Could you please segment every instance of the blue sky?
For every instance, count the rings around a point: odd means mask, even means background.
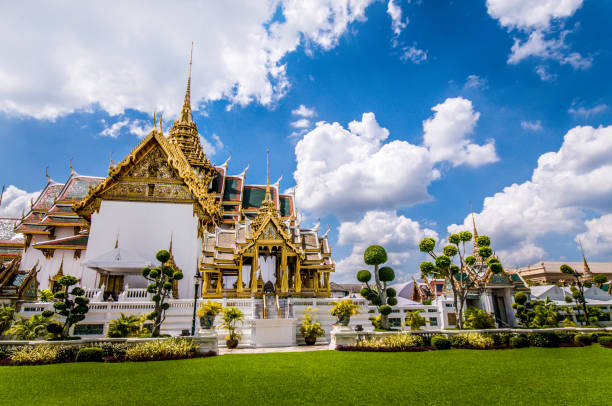
[[[163,111],[167,129],[182,102],[190,41],[195,41],[192,87],[196,121],[210,159],[220,165],[231,152],[230,172],[239,173],[250,162],[249,183],[265,182],[265,149],[271,149],[273,181],[283,172],[282,188],[290,189],[298,182],[297,203],[307,227],[321,217],[323,230],[330,226],[338,280],[351,280],[366,245],[383,242],[391,254],[390,261],[403,278],[415,272],[423,256],[414,249],[424,235],[442,238],[469,225],[469,205],[472,201],[479,231],[492,237],[494,248],[508,268],[545,259],[578,259],[577,239],[581,239],[591,260],[612,259],[612,186],[605,184],[612,176],[611,84],[606,78],[612,66],[610,49],[612,6],[606,1],[557,0],[421,1],[320,0],[301,4],[291,1],[207,3],[187,2],[179,9],[155,1],[145,12],[137,3],[118,10],[106,11],[101,3],[80,4],[72,15],[43,7],[25,16],[21,5],[0,5],[5,21],[0,51],[13,57],[0,60],[0,140],[4,150],[1,183],[8,185],[0,215],[15,215],[44,184],[45,166],[56,181],[67,179],[69,158],[79,173],[105,176],[111,151],[115,160],[122,159],[150,128],[152,110]]]

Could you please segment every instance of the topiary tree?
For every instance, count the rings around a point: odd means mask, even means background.
[[[58,282],[64,289],[55,293],[53,299],[53,306],[54,310],[47,310],[42,313],[42,316],[48,318],[56,314],[65,317],[64,322],[52,322],[47,325],[47,331],[55,338],[62,339],[66,339],[69,335],[70,328],[75,324],[85,319],[85,315],[89,310],[89,299],[84,297],[85,291],[79,287],[74,287],[69,293],[69,288],[79,282],[75,276],[63,275]]]
[[[607,275],[603,274],[595,274],[593,278],[593,282],[597,287],[602,288],[603,284],[605,284],[608,280],[608,279]]]
[[[582,325],[588,323],[587,316],[588,318],[588,312],[586,302],[584,295],[584,286],[580,278],[580,274],[575,270],[567,264],[563,264],[560,268],[561,272],[574,278],[577,289],[574,285],[572,288],[572,296],[578,305],[581,305],[583,312],[583,319],[580,320]]]
[[[463,309],[469,289],[481,289],[482,287],[478,285],[475,276],[483,275],[487,270],[495,274],[503,272],[503,267],[499,260],[492,256],[493,252],[490,246],[490,238],[486,236],[479,236],[476,240],[476,245],[479,258],[465,255],[465,243],[472,239],[472,234],[467,231],[462,231],[456,234],[449,235],[448,240],[450,244],[444,247],[441,254],[434,253],[436,242],[433,238],[424,238],[419,245],[420,251],[429,254],[434,262],[425,261],[421,263],[420,269],[423,276],[432,276],[436,278],[445,279],[451,287],[453,295],[454,306],[458,313],[457,319],[459,328],[463,329]],[[453,260],[458,260],[458,265],[453,264]]]
[[[153,321],[151,336],[156,337],[160,335],[161,325],[165,319],[165,313],[169,306],[166,300],[171,294],[174,282],[182,279],[184,274],[165,264],[170,260],[170,253],[165,250],[159,250],[156,255],[156,259],[160,262],[161,266],[152,269],[147,267],[142,270],[142,274],[150,283],[147,288],[148,293],[153,294],[152,299],[154,303],[154,311],[147,315],[147,319]]]
[[[375,285],[371,286],[369,282],[372,278],[372,274],[367,270],[360,270],[357,274],[357,279],[361,282],[366,284],[366,288],[363,288],[360,293],[365,298],[370,301],[372,305],[378,306],[378,310],[381,316],[381,328],[385,330],[389,330],[389,315],[392,311],[391,306],[397,305],[396,290],[387,287],[387,283],[395,280],[395,274],[392,268],[387,266],[379,268],[380,265],[384,264],[387,260],[387,254],[384,248],[378,245],[372,245],[365,250],[364,255],[364,262],[368,265],[374,266]]]

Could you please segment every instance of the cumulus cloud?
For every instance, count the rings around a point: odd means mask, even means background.
[[[586,227],[586,231],[577,235],[575,240],[582,243],[589,253],[594,254],[612,254],[612,214],[607,214],[600,217],[589,220],[585,222]]]
[[[292,110],[292,114],[298,116],[306,118],[314,117],[316,114],[316,112],[314,108],[309,108],[302,104],[296,109]]]
[[[178,113],[183,98],[190,42],[195,40],[192,89],[193,104],[226,98],[233,105],[244,105],[254,102],[269,106],[284,95],[289,85],[284,57],[303,44],[310,50],[317,49],[328,50],[334,47],[353,22],[365,20],[365,10],[372,0],[319,0],[305,2],[294,0],[277,1],[183,2],[179,8],[173,3],[158,1],[133,1],[111,8],[104,1],[43,3],[33,7],[21,2],[1,2],[0,10],[2,16],[0,52],[7,57],[0,59],[0,112],[50,119],[95,105],[112,115],[122,114],[127,107],[144,112],[163,111],[169,116]]]
[[[521,121],[521,126],[524,130],[533,131],[539,131],[543,128],[540,120],[536,120],[538,121]]]
[[[595,128],[588,126],[572,128],[564,137],[563,143],[558,151],[545,153],[539,157],[537,166],[534,170],[531,179],[523,183],[510,185],[495,195],[485,198],[482,212],[474,214],[479,231],[492,237],[494,247],[503,259],[513,264],[524,264],[541,258],[544,254],[544,250],[537,246],[537,239],[549,233],[567,233],[580,232],[584,225],[585,210],[593,210],[606,213],[612,205],[612,184],[601,180],[612,178],[612,158],[609,153],[612,148],[612,126]],[[462,225],[452,225],[448,227],[448,232],[455,232],[466,227],[471,227],[471,217],[467,215]]]
[[[457,96],[457,98],[448,98],[444,102],[433,107],[434,116],[423,122],[424,134],[424,144],[429,148],[433,160],[437,162],[446,161],[451,162],[453,166],[466,165],[474,167],[493,162],[498,160],[493,139],[482,145],[472,143],[468,137],[473,132],[480,115],[480,113],[474,111],[471,101]]]
[[[41,191],[33,192],[29,192],[20,189],[13,185],[9,185],[3,193],[0,209],[0,217],[19,218],[23,212],[27,212],[29,209],[31,200],[35,201],[38,197]]]
[[[354,280],[355,273],[366,266],[363,261],[363,252],[369,245],[378,244],[384,246],[388,254],[388,260],[387,264],[393,267],[398,274],[414,273],[418,270],[411,268],[418,252],[418,242],[425,237],[437,238],[437,233],[433,230],[421,226],[418,222],[392,211],[369,211],[358,221],[352,221],[342,222],[338,228],[338,245],[352,245],[353,249],[349,256],[338,261],[336,265],[336,274],[342,279]]]
[[[552,73],[550,73],[546,67],[542,65],[538,65],[537,67],[536,65],[535,71],[538,75],[542,81],[549,82],[556,80],[557,76],[556,74]]]
[[[587,118],[592,117],[590,116],[596,115],[605,111],[608,110],[609,106],[605,104],[600,104],[590,108],[580,107],[575,107],[573,104],[568,111],[571,114],[576,117]]]
[[[99,134],[104,137],[118,138],[122,131],[126,130],[131,134],[135,134],[138,138],[142,138],[148,134],[151,130],[151,126],[149,126],[142,120],[125,118],[109,125],[105,119],[102,119],[101,122],[105,127]]]
[[[302,118],[290,123],[292,127],[299,129],[302,129],[310,127],[311,123],[308,119]]]
[[[462,98],[449,99],[433,108],[435,112],[433,117],[423,122],[424,134],[424,145],[415,145],[403,140],[387,141],[390,132],[377,122],[374,113],[364,113],[360,121],[351,121],[346,129],[338,123],[318,122],[315,128],[307,132],[295,146],[297,165],[294,178],[298,186],[296,197],[301,209],[320,216],[334,214],[344,219],[351,218],[371,209],[391,210],[429,200],[428,185],[441,176],[435,165],[440,162],[450,161],[454,166],[462,165],[479,166],[497,160],[493,141],[483,145],[473,144],[467,137],[473,132],[479,113],[474,112],[470,101]]]
[[[583,0],[543,0],[535,2],[531,0],[487,0],[487,11],[490,16],[498,20],[501,26],[507,28],[509,32],[514,32],[514,42],[508,60],[509,64],[516,64],[530,57],[546,60],[554,60],[563,65],[569,64],[575,69],[588,69],[592,64],[592,56],[586,57],[577,52],[570,51],[569,47],[565,42],[566,37],[571,31],[563,29],[565,19],[571,17],[582,6]],[[536,68],[536,72],[543,80],[549,81],[555,78],[541,65]]]
[[[402,10],[400,6],[393,0],[389,0],[387,7],[387,14],[391,17],[392,23],[392,30],[396,36],[400,34],[403,29],[407,26],[408,22],[408,18],[402,18]]]

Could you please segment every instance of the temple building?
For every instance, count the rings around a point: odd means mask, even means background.
[[[168,136],[163,135],[162,119],[156,120],[150,133],[122,160],[115,164],[112,158],[106,178],[80,175],[70,165],[71,173],[65,183],[54,182],[49,176],[43,190],[21,219],[0,223],[24,239],[16,241],[0,241],[0,257],[4,262],[1,280],[29,282],[20,289],[35,292],[45,289],[57,290],[61,275],[75,275],[92,299],[117,301],[129,297],[147,299],[147,281],[141,275],[142,267],[158,265],[154,255],[161,249],[168,249],[172,255],[172,265],[184,273],[184,279],[176,283],[173,293],[175,299],[193,298],[193,279],[197,272],[202,278],[201,296],[210,298],[261,297],[264,293],[277,296],[330,297],[330,275],[335,266],[326,234],[318,235],[319,224],[310,229],[300,228],[293,196],[280,192],[280,180],[270,185],[269,170],[265,185],[246,185],[247,168],[237,175],[229,175],[229,159],[221,165],[210,163],[201,144],[190,103],[191,61],[184,101],[177,120],[172,124]]]

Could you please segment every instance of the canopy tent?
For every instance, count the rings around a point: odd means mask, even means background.
[[[115,248],[94,259],[87,261],[84,265],[90,268],[100,271],[108,273],[124,274],[129,273],[140,273],[143,268],[153,266],[152,262],[143,258],[136,254],[132,253],[120,248]]]

